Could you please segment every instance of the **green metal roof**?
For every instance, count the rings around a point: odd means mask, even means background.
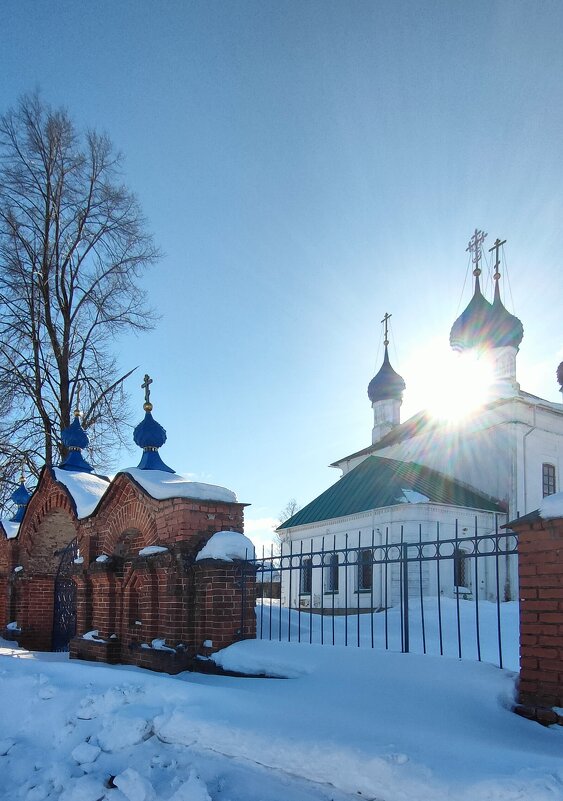
[[[428,502],[503,513],[503,508],[499,502],[450,478],[435,470],[415,463],[374,456],[369,456],[327,490],[282,524],[279,528],[283,529],[344,516],[374,509],[397,505],[406,501],[403,490],[412,491],[428,498]]]

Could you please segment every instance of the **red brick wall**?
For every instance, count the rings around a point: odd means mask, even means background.
[[[65,489],[58,484],[48,469],[43,470],[39,488],[31,499],[17,539],[0,545],[0,626],[15,618],[23,631],[19,642],[27,648],[50,650],[53,624],[54,579],[60,560],[60,552],[76,535],[83,563],[72,568],[77,591],[77,636],[71,643],[71,656],[98,661],[125,662],[175,673],[186,668],[197,653],[209,653],[242,638],[255,636],[255,593],[254,570],[247,575],[242,589],[240,564],[209,560],[196,564],[195,555],[216,531],[224,530],[243,531],[243,504],[174,499],[159,501],[150,497],[127,475],[117,476],[92,517],[77,521],[73,504]],[[141,647],[159,637],[172,647],[180,646],[174,654]],[[138,556],[141,548],[152,545],[162,545],[169,550],[149,557]],[[94,629],[105,642],[82,640],[82,634]],[[13,565],[23,564],[24,572],[13,575]],[[108,562],[96,562],[101,553],[111,557]],[[213,641],[213,648],[204,648],[203,641]],[[9,608],[10,586],[12,601]]]
[[[32,576],[25,576],[17,580],[17,595],[19,602],[17,621],[22,633],[18,637],[19,644],[26,649],[47,651],[52,649],[52,640],[54,595],[54,577],[46,575],[36,575]]]
[[[512,524],[519,537],[520,627],[520,666],[519,699],[522,704],[530,708],[541,706],[563,706],[563,519],[551,520]]]

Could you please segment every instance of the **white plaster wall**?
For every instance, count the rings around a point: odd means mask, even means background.
[[[507,504],[510,518],[525,514],[536,509],[541,501],[542,479],[542,463],[547,462],[555,465],[557,488],[562,489],[563,451],[563,407],[556,404],[543,404],[537,399],[526,395],[513,398],[501,399],[473,418],[456,425],[445,424],[429,428],[420,435],[372,452],[374,456],[386,457],[423,464],[471,486]],[[367,454],[350,460],[343,465],[343,474],[362,462]]]
[[[355,515],[298,527],[292,530],[290,545],[284,547],[282,555],[312,554],[313,564],[321,564],[321,558],[314,555],[324,550],[343,548],[376,548],[387,543],[400,543],[402,527],[404,542],[444,540],[455,538],[456,528],[460,541],[476,535],[485,535],[495,530],[495,514],[456,507],[431,504],[401,504]],[[282,605],[290,605],[295,608],[311,603],[317,609],[357,609],[377,608],[398,603],[399,581],[399,565],[390,565],[387,569],[387,586],[383,567],[374,566],[373,592],[356,592],[356,569],[352,566],[339,568],[339,593],[325,593],[328,569],[313,568],[312,596],[300,596],[299,572],[297,568],[293,571],[290,584],[288,571],[282,571]],[[488,558],[479,561],[478,586],[473,588],[481,598],[496,599],[496,581],[495,564],[487,565]],[[423,595],[437,595],[438,587],[435,563],[425,563],[422,570]],[[441,592],[454,598],[453,561],[441,562]],[[420,591],[420,574],[415,566],[411,566],[409,577],[410,595],[417,595]],[[500,563],[500,583],[502,600],[507,577],[505,565]],[[517,589],[514,582],[515,571],[513,571],[510,598],[517,598]],[[498,515],[498,527],[506,522],[506,516]]]

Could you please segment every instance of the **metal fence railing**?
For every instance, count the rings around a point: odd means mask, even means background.
[[[438,523],[430,538],[423,525],[399,524],[365,534],[344,534],[285,544],[279,553],[271,552],[249,561],[256,569],[258,597],[256,610],[258,638],[271,640],[379,648],[408,652],[429,653],[481,660],[517,669],[518,642],[517,575],[517,536],[512,532],[499,531],[498,518],[494,530],[486,534],[478,533],[477,518],[473,531],[452,525],[453,536],[443,537]]]

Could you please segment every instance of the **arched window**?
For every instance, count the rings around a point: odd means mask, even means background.
[[[554,494],[556,491],[556,470],[554,464],[544,463],[542,466],[542,493],[544,497]]]

